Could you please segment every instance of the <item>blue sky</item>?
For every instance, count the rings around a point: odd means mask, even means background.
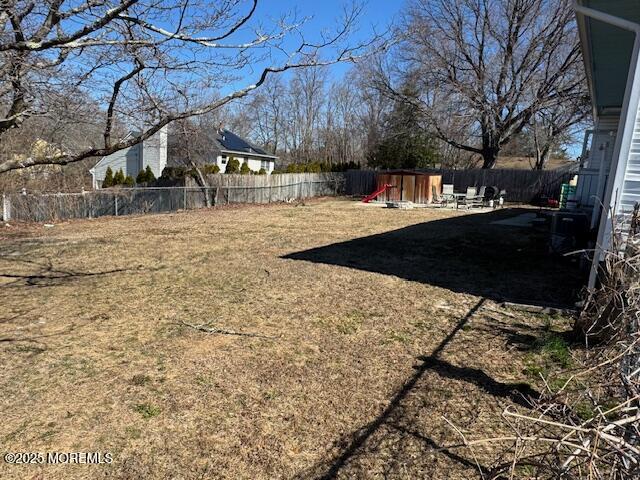
[[[318,33],[323,29],[335,27],[343,11],[344,7],[350,5],[350,0],[260,0],[254,19],[268,23],[270,19],[295,11],[298,17],[312,17],[303,27],[304,34],[310,39],[317,38]],[[395,21],[400,20],[401,13],[406,3],[406,0],[364,0],[364,9],[359,20],[359,30],[351,37],[353,42],[370,38],[373,32],[383,33]],[[331,65],[329,70],[331,79],[336,80],[342,77],[353,65],[346,63]],[[569,146],[568,151],[570,157],[575,159],[581,152],[581,138],[577,138],[575,145]],[[256,74],[264,65],[254,65],[250,77],[252,81]],[[229,86],[230,90],[247,82]]]
[[[256,14],[256,19],[278,16],[283,13],[296,11],[300,17],[312,17],[303,27],[303,32],[311,38],[324,28],[335,27],[343,11],[344,7],[350,5],[350,0],[306,0],[302,1],[288,0],[263,0],[259,4]],[[352,37],[354,41],[365,39],[371,36],[374,29],[378,32],[384,32],[387,28],[399,14],[404,4],[404,0],[363,0],[364,9],[359,20],[359,30]],[[331,73],[334,78],[340,77],[351,65],[345,64],[331,66]]]

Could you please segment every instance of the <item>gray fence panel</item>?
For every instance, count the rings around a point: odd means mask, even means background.
[[[326,195],[338,195],[344,193],[344,173],[304,173],[302,174],[281,174],[266,176],[240,175],[208,175],[207,180],[208,186],[204,188],[198,186],[194,179],[186,178],[184,187],[150,187],[109,189],[78,193],[44,194],[5,194],[5,206],[11,219],[29,221],[43,222],[74,218],[94,218],[104,216],[170,212],[185,209],[193,209],[206,207],[206,197],[212,206],[234,203],[265,203],[280,202]]]

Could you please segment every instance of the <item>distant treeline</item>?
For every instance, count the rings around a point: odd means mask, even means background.
[[[361,168],[361,165],[357,162],[351,161],[349,162],[331,163],[325,162],[291,163],[282,169],[275,169],[272,173],[276,174],[281,173],[312,173],[335,172],[344,172],[348,170],[357,170]]]

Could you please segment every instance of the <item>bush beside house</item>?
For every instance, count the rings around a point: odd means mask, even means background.
[[[135,183],[139,184],[148,183],[154,182],[156,179],[154,174],[149,165],[148,167],[147,165],[146,169],[140,171],[137,176],[135,182]]]
[[[125,176],[122,169],[119,169],[115,174],[113,178],[113,182],[112,186],[115,186],[124,184],[125,180]]]
[[[228,162],[226,168],[225,173],[230,174],[239,173],[240,171],[240,164],[239,160],[235,158],[231,158]]]
[[[112,186],[113,186],[114,178],[113,172],[111,168],[112,167],[108,167],[105,173],[105,177],[102,183],[102,188],[108,188]]]

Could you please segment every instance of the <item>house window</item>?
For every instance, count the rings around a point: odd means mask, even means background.
[[[267,160],[261,160],[261,168],[267,171],[269,171],[269,163],[271,163]]]
[[[228,158],[227,156],[223,156],[222,155],[221,160],[222,165],[226,165],[227,163]]]

